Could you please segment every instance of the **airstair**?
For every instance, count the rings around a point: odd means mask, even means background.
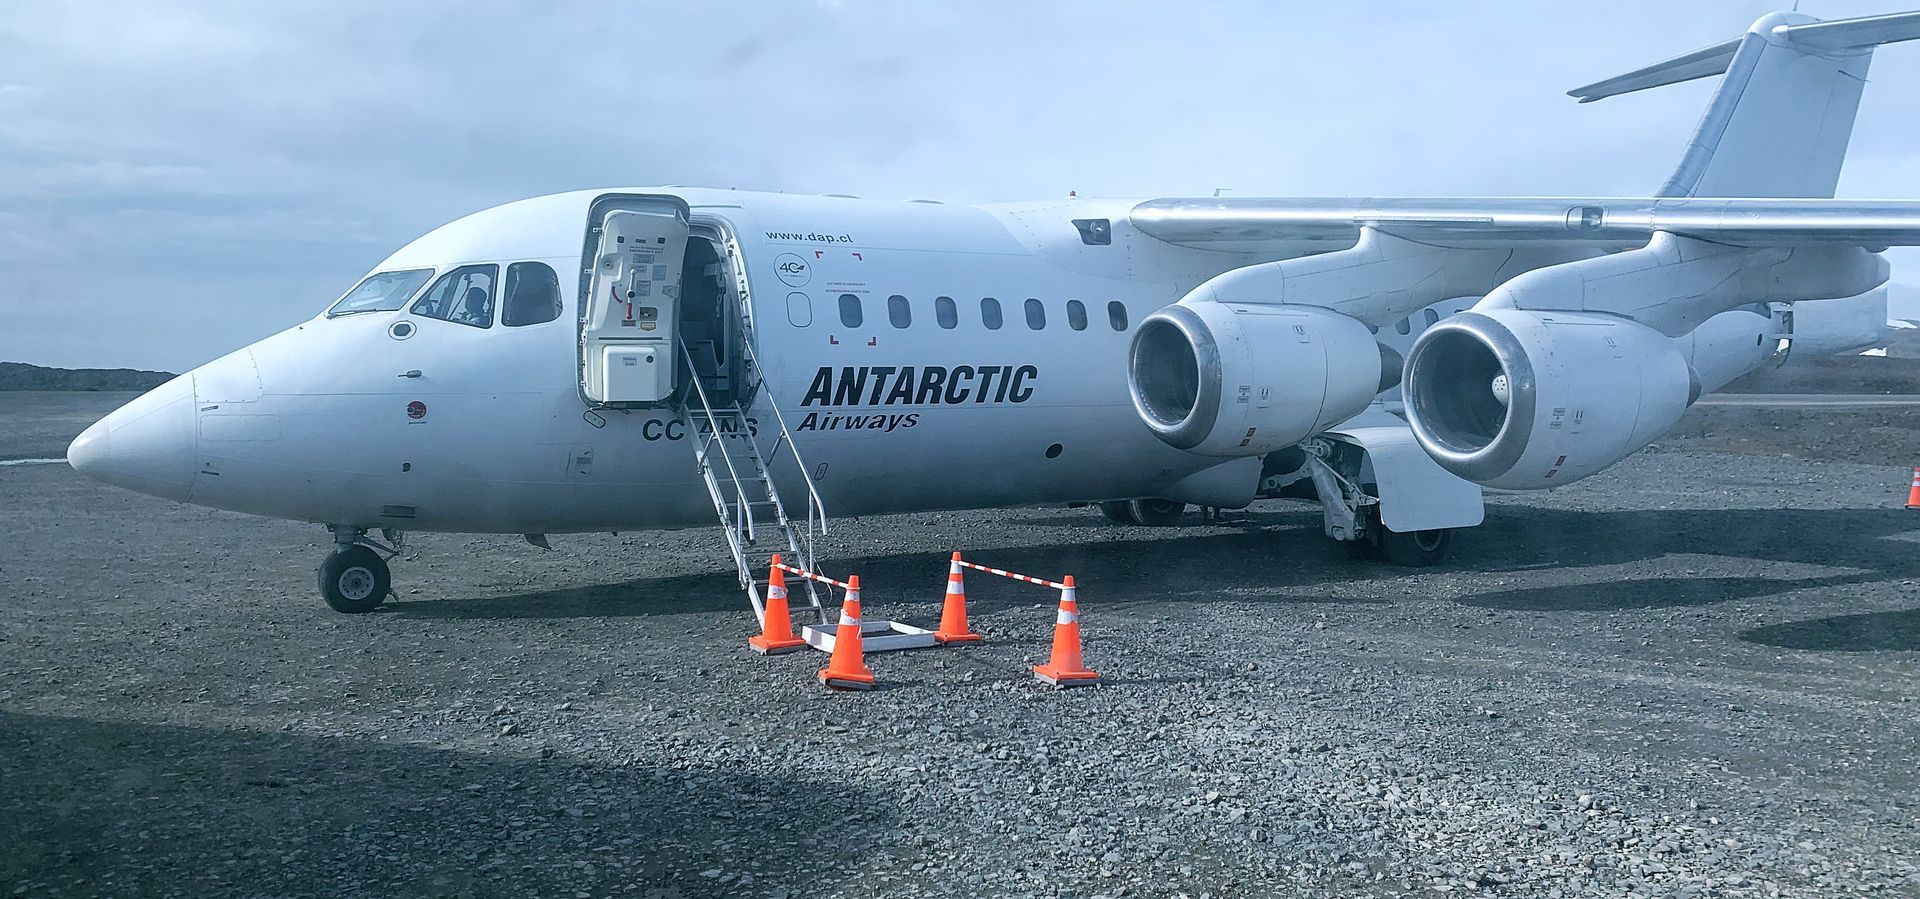
[[[815,538],[826,533],[826,515],[815,486],[773,397],[767,393],[762,408],[771,413],[776,434],[770,447],[763,452],[756,431],[758,425],[737,400],[715,407],[691,352],[683,342],[678,344],[689,371],[695,372],[680,410],[698,468],[711,498],[757,622],[764,624],[764,599],[772,556],[780,553],[787,563],[815,572]],[[772,471],[785,452],[805,491],[803,516],[790,514],[775,484]],[[815,619],[804,624],[830,624],[829,612],[822,602],[821,589],[812,580],[800,579],[806,596],[792,598],[792,610]],[[753,354],[751,336],[743,333],[740,346],[751,375],[757,378],[761,369]]]

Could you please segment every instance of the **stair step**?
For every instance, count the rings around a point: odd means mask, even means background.
[[[793,437],[783,429],[755,435],[746,410],[732,403],[714,409],[714,387],[723,389],[734,383],[732,378],[701,374],[693,383],[701,389],[689,390],[679,414],[690,431],[701,439],[690,441],[699,471],[712,495],[730,551],[739,567],[740,583],[762,612],[773,555],[780,555],[791,564],[799,564],[804,557],[801,548],[812,535],[812,516],[797,527],[790,518],[769,470],[785,447],[792,447]],[[788,574],[786,580],[790,610],[803,610],[813,620],[825,620],[834,590],[813,580]],[[806,512],[812,513],[819,500],[810,493],[801,498]],[[768,422],[764,417],[758,423],[764,432]],[[761,439],[770,439],[771,449],[762,446]]]

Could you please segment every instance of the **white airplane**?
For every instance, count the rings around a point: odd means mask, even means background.
[[[1886,247],[1920,245],[1920,201],[1831,200],[1875,46],[1920,37],[1920,12],[1825,22],[1797,13],[1772,13],[1735,39],[1573,91],[1582,102],[1725,73],[1672,179],[1650,198],[1064,200],[981,207],[673,187],[582,191],[517,201],[464,217],[407,244],[317,317],[180,376],[91,425],[68,449],[71,466],[106,483],[193,504],[326,525],[337,543],[317,572],[324,600],[342,612],[369,612],[389,596],[389,560],[405,530],[527,534],[678,528],[718,522],[757,612],[766,556],[777,550],[809,567],[827,516],[1091,501],[1118,522],[1171,525],[1188,505],[1235,508],[1269,495],[1318,498],[1329,537],[1404,565],[1443,558],[1453,531],[1482,521],[1482,488],[1545,489],[1590,476],[1654,441],[1702,394],[1781,356],[1857,351],[1882,340]]]

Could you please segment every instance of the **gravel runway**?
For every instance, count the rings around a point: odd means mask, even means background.
[[[0,896],[162,895],[1107,896],[1920,896],[1920,513],[1903,510],[1908,471],[1892,458],[1866,464],[1690,450],[1681,438],[1555,493],[1493,496],[1485,526],[1459,536],[1449,567],[1412,571],[1352,560],[1318,535],[1318,512],[1301,504],[1261,503],[1230,521],[1161,529],[1112,526],[1089,510],[1031,508],[842,521],[823,557],[861,575],[867,615],[936,622],[950,550],[1014,571],[1077,576],[1088,663],[1109,678],[1102,687],[1054,693],[1027,673],[1046,652],[1054,595],[981,575],[967,579],[981,645],[869,657],[883,689],[831,696],[812,681],[819,653],[760,658],[743,645],[751,623],[717,534],[701,531],[556,537],[550,553],[508,537],[415,536],[394,570],[400,601],[365,617],[332,614],[315,595],[312,571],[328,544],[323,529],[173,504],[92,483],[60,465],[0,467],[0,502],[11,528],[0,563]],[[0,402],[0,423],[32,416]]]

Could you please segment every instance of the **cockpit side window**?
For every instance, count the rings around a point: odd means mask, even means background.
[[[562,305],[557,275],[551,267],[541,262],[517,262],[508,266],[505,277],[503,298],[501,308],[501,323],[509,328],[544,323],[557,319],[561,315]]]
[[[468,265],[449,271],[431,286],[410,309],[413,314],[488,329],[492,323],[493,300],[498,272],[497,265]]]
[[[389,311],[400,309],[432,275],[432,269],[380,272],[370,275],[328,309],[327,316],[332,317],[364,312]]]

